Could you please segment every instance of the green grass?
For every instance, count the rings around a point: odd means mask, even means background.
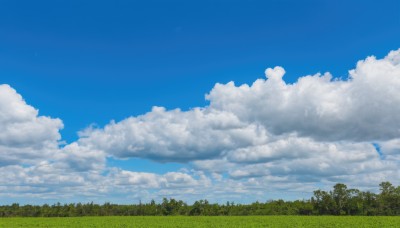
[[[149,216],[141,217],[84,217],[62,218],[0,218],[0,227],[30,227],[101,227],[176,227],[205,227],[209,228],[214,227],[376,227],[380,228],[387,227],[400,227],[400,217],[346,217],[324,216],[233,216],[205,217],[161,217],[157,216],[153,217]]]

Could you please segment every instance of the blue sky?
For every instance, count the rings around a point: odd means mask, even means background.
[[[0,83],[10,85],[2,95],[7,105],[13,98],[24,107],[34,107],[40,114],[29,119],[45,116],[55,124],[35,126],[34,130],[49,136],[37,137],[44,142],[40,146],[28,144],[29,135],[6,134],[0,141],[2,172],[27,173],[42,180],[41,192],[26,179],[12,186],[25,186],[28,190],[13,194],[13,188],[3,183],[0,198],[9,202],[41,202],[89,200],[101,201],[101,197],[106,196],[118,202],[139,198],[149,199],[164,196],[176,196],[188,201],[206,196],[215,201],[229,199],[246,202],[274,198],[302,198],[317,186],[327,186],[339,179],[350,184],[362,174],[344,167],[336,175],[323,171],[298,170],[296,175],[284,172],[292,163],[306,157],[295,157],[297,146],[288,147],[287,152],[278,152],[281,144],[272,144],[293,137],[292,141],[305,140],[314,146],[304,151],[316,151],[315,147],[339,148],[340,153],[369,158],[374,155],[357,154],[362,150],[375,151],[376,164],[370,160],[356,163],[363,167],[397,166],[396,159],[399,134],[394,93],[384,94],[379,91],[398,91],[396,57],[384,57],[400,47],[400,3],[395,1],[247,1],[0,1]],[[110,171],[120,178],[127,178],[133,190],[126,196],[122,187],[115,190],[106,189],[93,195],[83,195],[67,190],[68,183],[49,185],[47,176],[33,170],[44,162],[58,167],[80,170],[83,183],[96,183],[86,174],[97,171],[104,178]],[[301,91],[315,91],[315,98],[300,92],[289,95],[296,101],[283,113],[263,106],[273,104],[274,95],[291,88],[265,85],[265,93],[257,93],[235,97],[241,84],[251,84],[259,78],[265,79],[265,68],[273,68],[267,81],[281,77],[280,69],[274,66],[282,66],[286,73],[283,80],[288,84],[298,85]],[[395,70],[388,73],[377,63],[365,61],[365,69],[376,69],[376,77],[382,79],[375,88],[354,86],[347,80],[349,70],[358,68],[355,63],[372,55],[378,60],[391,62]],[[326,86],[315,77],[309,83],[315,86],[305,86],[297,80],[307,75],[327,72],[354,90],[348,91],[331,79]],[[265,131],[268,139],[249,139],[252,133],[246,133],[244,139],[225,129],[228,126],[249,126]],[[162,184],[148,181],[141,188],[136,181],[167,173],[180,176],[172,178],[187,183],[185,187],[168,184],[168,177],[153,177],[166,180]],[[176,123],[195,135],[183,139],[171,138],[176,132]],[[203,137],[216,123],[225,130],[218,129],[218,135],[209,134],[222,144]],[[273,187],[246,188],[250,182],[262,181],[270,180]],[[36,163],[26,161],[16,156],[22,145]],[[216,192],[224,192],[223,186],[239,186],[237,192],[226,193],[223,199]],[[352,109],[342,110],[342,96],[352,98]],[[397,177],[396,170],[385,170],[380,177],[382,180]],[[16,116],[24,108],[16,110],[4,105],[4,115]],[[376,83],[360,68],[357,78],[372,80],[360,84]],[[209,166],[221,161],[229,161],[220,165],[224,170],[212,170]],[[358,183],[366,188],[378,185],[372,180]],[[258,153],[263,156],[244,161],[237,159]],[[223,86],[218,89],[216,83],[224,84],[234,80],[236,87]],[[286,113],[297,113],[312,113],[298,119]],[[199,187],[210,190],[206,193],[193,191]],[[245,198],[243,193],[256,193],[256,197]],[[3,128],[7,128],[16,122],[2,122]],[[315,125],[302,123],[312,117]],[[165,133],[156,132],[155,127],[165,128]],[[333,173],[336,168],[334,164],[326,164]],[[38,156],[35,147],[47,152]],[[164,111],[151,108],[154,106],[166,107]],[[394,129],[378,130],[391,124]],[[238,141],[232,144],[224,142],[229,139]],[[276,155],[266,158],[265,151]],[[197,106],[201,109],[197,114],[193,111]],[[311,185],[304,189],[302,181]],[[365,100],[371,94],[372,103]],[[335,125],[345,127],[335,131]],[[25,170],[11,171],[24,166]],[[148,129],[142,136],[141,128]],[[51,148],[41,146],[53,143]],[[317,160],[323,169],[325,163]],[[287,193],[277,194],[286,188]],[[331,91],[341,91],[333,96]],[[256,100],[246,99],[254,95]],[[26,104],[17,97],[22,96]],[[177,108],[182,111],[169,112]],[[256,149],[261,145],[269,147]],[[388,159],[384,165],[382,158]]]

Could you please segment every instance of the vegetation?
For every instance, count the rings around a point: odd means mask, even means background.
[[[281,200],[274,200],[263,203],[257,202],[246,205],[229,202],[225,204],[212,204],[205,200],[200,200],[191,205],[187,204],[181,200],[169,199],[164,198],[162,202],[157,204],[153,199],[150,203],[143,204],[121,205],[107,203],[101,205],[92,203],[82,204],[66,204],[62,205],[59,203],[52,205],[45,204],[41,206],[25,205],[21,206],[18,204],[0,206],[0,217],[65,217],[88,216],[158,216],[179,215],[200,216],[198,215],[211,216],[278,215],[386,215],[400,215],[400,186],[396,187],[387,181],[380,184],[380,193],[376,194],[369,192],[363,192],[357,189],[348,189],[346,185],[337,183],[330,192],[319,190],[314,191],[314,195],[308,200],[285,201]]]
[[[201,216],[191,217],[175,216],[171,217],[163,216],[153,216],[117,217],[113,216],[111,217],[86,217],[60,218],[4,218],[0,219],[0,227],[100,227],[164,227],[204,227],[208,228],[213,227],[365,227],[400,227],[400,217],[388,216],[384,217],[378,216],[371,217],[349,216],[337,217],[339,216],[217,216]]]

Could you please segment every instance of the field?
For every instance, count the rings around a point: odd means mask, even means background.
[[[200,217],[156,217],[147,216],[143,217],[83,217],[61,218],[0,218],[0,227],[91,227],[208,227],[206,228],[215,227],[377,227],[381,228],[386,227],[400,227],[400,217],[355,217],[313,216],[248,216],[244,217],[238,216]]]

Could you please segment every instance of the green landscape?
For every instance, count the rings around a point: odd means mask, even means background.
[[[15,204],[0,206],[0,227],[306,227],[350,227],[354,226],[371,227],[400,227],[400,186],[395,187],[389,182],[381,182],[380,187],[380,193],[364,192],[357,189],[349,189],[345,184],[337,183],[331,191],[316,190],[311,198],[307,200],[286,201],[282,200],[270,200],[264,203],[256,202],[249,204],[236,204],[230,201],[224,204],[210,203],[206,200],[199,200],[190,205],[180,200],[164,198],[161,203],[157,203],[153,200],[149,203],[125,205],[106,203],[102,205],[91,203],[41,205],[41,206]]]
[[[340,217],[328,216],[217,216],[199,216],[195,217],[181,216],[145,216],[127,217],[114,216],[110,217],[84,217],[62,218],[2,218],[0,221],[0,227],[400,227],[400,217],[388,216],[384,217],[380,216],[373,216],[369,217],[361,216],[344,216]]]

